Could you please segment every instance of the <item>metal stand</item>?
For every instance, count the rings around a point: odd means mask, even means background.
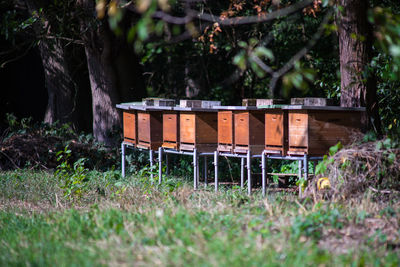
[[[207,187],[208,183],[208,169],[207,156],[204,156],[204,186]]]
[[[158,184],[160,185],[162,182],[162,157],[163,151],[162,147],[159,147],[158,152],[158,157],[159,169],[158,173],[159,179]]]
[[[149,150],[149,157],[151,174],[150,175],[151,182],[153,185],[154,181],[153,166],[154,162],[152,161],[154,161],[153,154],[154,153],[153,150]]]
[[[250,150],[248,150],[247,155],[247,172],[248,188],[248,195],[251,195],[252,190],[251,175],[251,154]]]
[[[267,166],[266,157],[265,153],[262,153],[262,196],[265,197],[266,193],[266,186]]]
[[[240,186],[243,190],[244,187],[244,173],[245,163],[245,159],[243,158],[241,158],[241,173]]]
[[[212,153],[199,153],[195,148],[193,152],[189,151],[179,151],[160,147],[157,151],[149,150],[149,157],[151,172],[151,181],[154,182],[154,174],[153,170],[154,162],[154,153],[158,153],[158,160],[159,166],[158,173],[159,179],[158,183],[162,184],[162,160],[163,154],[165,154],[167,169],[166,173],[169,174],[169,159],[168,154],[190,155],[193,156],[194,175],[193,180],[194,189],[197,190],[199,187],[200,166],[199,158],[203,156],[204,158],[204,183],[206,187],[208,183],[208,173],[207,156],[214,155],[214,189],[217,193],[219,184],[218,177],[218,170],[219,156],[233,157],[241,159],[241,173],[240,184],[241,188],[244,188],[244,179],[245,173],[244,168],[247,168],[248,195],[252,194],[252,185],[251,162],[251,158],[261,158],[262,178],[262,195],[266,196],[268,162],[267,161],[268,159],[289,160],[297,160],[299,165],[298,172],[298,179],[304,178],[307,182],[309,173],[308,170],[308,165],[309,161],[314,161],[314,166],[313,171],[315,175],[315,163],[322,159],[322,157],[311,157],[307,155],[295,157],[291,156],[286,156],[268,155],[264,152],[259,155],[252,155],[250,151],[246,154],[242,154],[220,153],[216,151]],[[125,177],[126,166],[125,165],[126,147],[133,147],[131,143],[122,142],[121,147],[121,160],[122,176]],[[301,197],[302,191],[301,184],[299,187],[299,194]]]
[[[122,155],[121,162],[121,167],[122,177],[125,177],[125,145],[123,141],[121,144],[121,157]]]
[[[214,154],[214,159],[215,175],[215,180],[214,184],[215,192],[219,191],[218,190],[218,151],[215,151]]]

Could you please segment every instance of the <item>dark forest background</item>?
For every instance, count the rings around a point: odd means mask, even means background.
[[[398,1],[383,0],[379,1],[291,1],[202,1],[188,2],[148,1],[32,0],[0,2],[1,33],[0,38],[0,130],[8,127],[6,114],[13,113],[17,118],[32,117],[34,121],[52,123],[69,123],[74,130],[93,133],[97,140],[110,144],[121,124],[121,116],[114,105],[121,102],[139,101],[144,97],[154,96],[177,99],[186,98],[220,100],[224,104],[239,105],[242,98],[284,98],[308,96],[330,97],[343,106],[366,106],[370,118],[370,128],[380,133],[390,133],[397,129],[400,111],[399,67],[400,57],[400,5]],[[283,11],[294,5],[301,6],[275,19],[241,24],[227,23],[231,18],[264,18],[270,13]],[[294,61],[294,56],[304,49],[304,53]],[[203,14],[212,14],[211,19]]]

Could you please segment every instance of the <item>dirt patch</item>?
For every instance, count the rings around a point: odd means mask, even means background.
[[[400,235],[398,231],[399,223],[397,218],[367,218],[363,223],[347,225],[341,229],[324,229],[323,233],[323,237],[319,242],[319,246],[322,248],[338,254],[345,254],[352,250],[356,250],[363,246],[372,246],[377,248],[384,246],[391,249],[400,249]]]

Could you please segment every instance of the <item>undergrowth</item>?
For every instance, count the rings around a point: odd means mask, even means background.
[[[190,180],[167,176],[162,186],[149,180],[149,173],[122,178],[118,171],[99,172],[88,171],[84,190],[79,198],[64,198],[64,192],[54,174],[46,171],[19,170],[8,172],[0,172],[0,265],[81,265],[85,266],[100,265],[153,265],[254,266],[307,266],[314,265],[335,266],[339,265],[376,266],[380,265],[399,266],[400,241],[398,219],[400,205],[396,199],[384,202],[376,202],[370,193],[352,202],[315,202],[309,199],[299,200],[296,194],[269,192],[267,198],[262,198],[259,192],[247,197],[238,187],[223,188],[216,194],[211,187],[194,192]]]

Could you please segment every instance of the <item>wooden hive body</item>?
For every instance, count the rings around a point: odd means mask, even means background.
[[[246,110],[242,111],[234,111],[234,152],[239,153],[245,153],[249,150],[254,154],[260,153],[264,150],[265,128],[264,130],[265,124],[264,111],[256,110]]]
[[[234,148],[234,120],[233,111],[229,110],[218,111],[218,151],[223,152],[227,152],[232,153]]]
[[[179,149],[179,144],[180,138],[179,139],[180,132],[179,128],[180,130],[179,124],[180,126],[179,112],[175,111],[164,111],[163,114],[163,142],[162,147],[169,148],[171,148],[177,150]]]
[[[137,113],[138,138],[137,147],[155,150],[159,148],[162,144],[163,138],[162,129],[163,131],[162,115],[162,111],[142,111],[138,110]]]
[[[316,156],[320,156],[328,153],[330,147],[335,145],[340,141],[343,145],[351,142],[353,134],[360,132],[362,126],[361,121],[362,112],[349,110],[289,110],[288,121],[289,119],[289,155],[302,155],[306,154]]]
[[[218,137],[217,132],[217,111],[210,112],[196,111],[180,111],[180,149],[182,150],[193,151],[195,147],[199,152],[211,152],[216,150],[217,146]]]
[[[124,141],[132,144],[135,145],[137,144],[137,114],[135,110],[124,110],[123,113],[123,129]]]
[[[284,156],[286,155],[288,147],[288,113],[286,110],[278,109],[265,109],[265,150],[266,154],[278,154]]]

